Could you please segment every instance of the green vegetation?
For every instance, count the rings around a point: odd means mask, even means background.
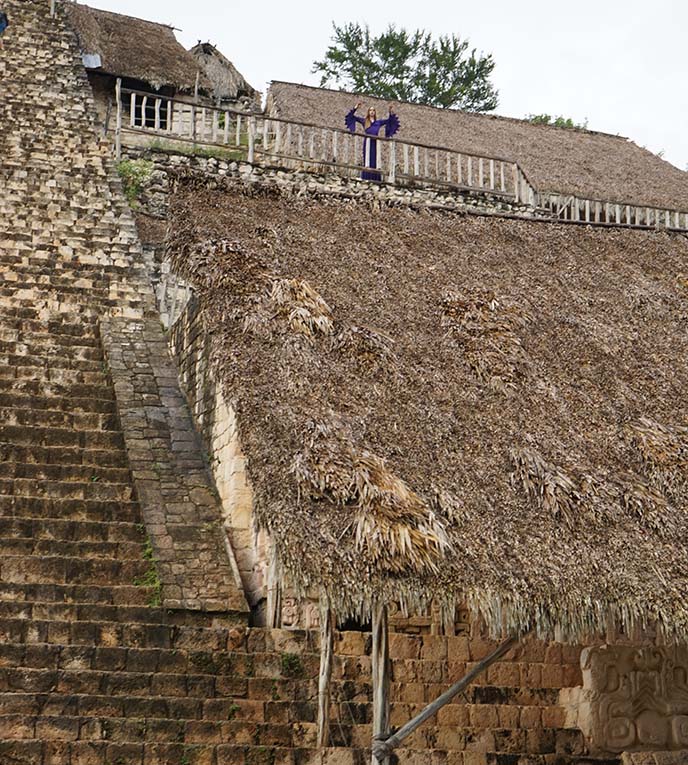
[[[551,125],[556,127],[572,129],[587,129],[588,125],[587,119],[582,123],[576,123],[570,118],[566,118],[562,116],[558,116],[554,117],[547,114],[528,114],[525,119],[534,124],[547,125]]]
[[[122,180],[125,195],[130,205],[134,207],[138,204],[138,200],[143,192],[144,186],[151,176],[154,169],[154,163],[144,159],[136,159],[134,160],[126,159],[118,162],[117,169]]]
[[[303,672],[303,665],[300,657],[295,654],[285,653],[281,655],[281,667],[282,675],[286,677],[292,678],[300,676]]]
[[[143,559],[149,561],[150,564],[148,569],[142,576],[135,578],[133,582],[135,586],[152,588],[153,590],[148,601],[149,607],[159,607],[162,602],[162,584],[157,569],[152,544],[150,539],[146,539],[143,548]]]
[[[340,27],[333,23],[332,43],[328,48],[322,61],[314,62],[312,72],[321,74],[321,86],[326,86],[333,82],[347,89],[387,100],[400,100],[446,108],[456,107],[469,111],[485,112],[494,110],[498,103],[498,93],[490,79],[495,63],[490,55],[477,54],[475,49],[469,50],[469,41],[454,35],[441,35],[435,40],[424,30],[407,31],[392,24],[380,35],[372,37],[368,25],[350,23]]]

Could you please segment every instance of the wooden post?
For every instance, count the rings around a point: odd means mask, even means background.
[[[490,185],[490,189],[493,190],[495,189],[495,163],[494,159],[490,159],[489,162]]]
[[[500,189],[502,192],[506,192],[505,176],[504,163],[503,161],[500,161]]]
[[[429,157],[428,148],[424,149],[424,174],[425,178],[429,178]]]
[[[467,160],[467,183],[469,187],[473,185],[473,176],[472,161],[472,157],[468,155]]]
[[[418,145],[413,147],[414,161],[414,174],[417,178],[420,174],[419,150]]]
[[[448,151],[446,154],[446,178],[448,183],[451,183],[452,167],[451,159],[451,155]]]
[[[373,740],[385,738],[388,734],[390,710],[390,684],[389,661],[388,628],[388,618],[386,606],[379,605],[374,607],[372,618],[372,674],[373,696]],[[384,755],[380,757],[373,754],[372,765],[388,765],[388,757]]]
[[[336,131],[332,131],[332,160],[336,165],[338,157],[338,134]]]
[[[263,144],[262,149],[264,152],[268,150],[269,132],[269,124],[268,120],[264,118],[263,121],[262,140]]]
[[[512,167],[513,178],[514,190],[515,202],[518,203],[520,202],[519,190],[519,186],[518,165],[514,163]]]
[[[235,137],[235,146],[240,147],[241,145],[241,115],[237,114],[236,126]]]
[[[585,218],[586,222],[590,222],[590,202],[587,198],[585,201]]]
[[[249,117],[248,144],[248,162],[253,164],[255,157],[255,142],[256,120],[254,116]]]
[[[121,140],[122,118],[121,84],[121,78],[117,78],[116,83],[116,117],[115,140],[115,154],[118,161],[121,159]]]
[[[271,557],[267,574],[267,625],[269,628],[276,629],[281,627],[281,614],[282,610],[281,593],[281,586],[278,574],[277,558],[274,546],[270,546]]]
[[[394,184],[396,180],[396,142],[392,140],[389,144],[389,182]]]
[[[229,129],[230,115],[229,111],[224,110],[224,125],[223,144],[229,144]]]
[[[320,664],[318,688],[318,713],[317,748],[327,747],[329,742],[329,731],[330,685],[333,662],[333,652],[335,621],[327,596],[323,593],[320,598]]]
[[[50,0],[50,15],[51,17],[55,17],[56,9],[56,0]]]
[[[160,118],[161,99],[156,97],[155,103],[155,107],[154,126],[155,130],[160,130],[161,119]]]
[[[136,99],[136,94],[131,92],[130,99],[130,127],[135,127],[135,121]]]
[[[462,155],[459,153],[457,157],[457,181],[459,185],[462,185],[463,181],[462,159]]]
[[[478,161],[478,184],[481,189],[484,185],[484,166],[483,159],[481,156]]]
[[[478,676],[492,664],[506,654],[517,641],[516,637],[512,636],[506,640],[496,649],[484,659],[479,662],[460,680],[453,685],[434,701],[425,707],[422,711],[403,726],[394,734],[386,739],[382,737],[375,738],[375,724],[374,722],[373,754],[378,762],[383,762],[392,752],[396,748],[423,723],[435,714],[468,686]]]
[[[166,128],[168,132],[172,132],[173,110],[173,103],[171,99],[168,99],[166,109],[167,114],[166,123]]]
[[[409,174],[409,149],[408,144],[404,143],[403,146],[403,160],[404,174],[407,175]]]

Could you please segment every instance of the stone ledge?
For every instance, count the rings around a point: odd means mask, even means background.
[[[167,344],[158,320],[137,321],[107,317],[101,321],[102,342],[116,394],[116,401],[135,489],[148,535],[151,541],[162,585],[163,606],[167,608],[248,614],[248,606],[240,585],[233,553],[223,530],[219,501],[204,459],[201,445],[177,381],[177,372],[167,350]]]

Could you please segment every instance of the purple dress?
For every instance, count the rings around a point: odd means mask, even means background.
[[[382,119],[376,120],[370,124],[368,128],[363,130],[367,136],[378,136],[381,128],[385,127],[385,137],[391,137],[399,130],[400,122],[396,114],[390,113],[387,119]],[[368,168],[377,168],[376,144],[378,142],[373,138],[365,137],[363,144],[363,165]],[[355,132],[357,123],[365,127],[365,120],[355,114],[356,109],[352,108],[345,118],[345,122],[346,126],[351,132]],[[382,174],[378,171],[363,171],[361,175],[362,179],[378,181],[382,181]]]

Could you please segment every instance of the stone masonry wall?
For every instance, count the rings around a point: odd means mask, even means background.
[[[197,426],[209,455],[210,466],[222,504],[226,532],[230,540],[247,600],[254,610],[267,595],[265,576],[266,564],[264,539],[255,537],[253,530],[252,492],[245,468],[245,459],[241,451],[236,416],[231,406],[225,399],[211,372],[208,346],[195,301],[191,301],[169,334],[169,342],[178,366],[180,383],[185,392]]]

